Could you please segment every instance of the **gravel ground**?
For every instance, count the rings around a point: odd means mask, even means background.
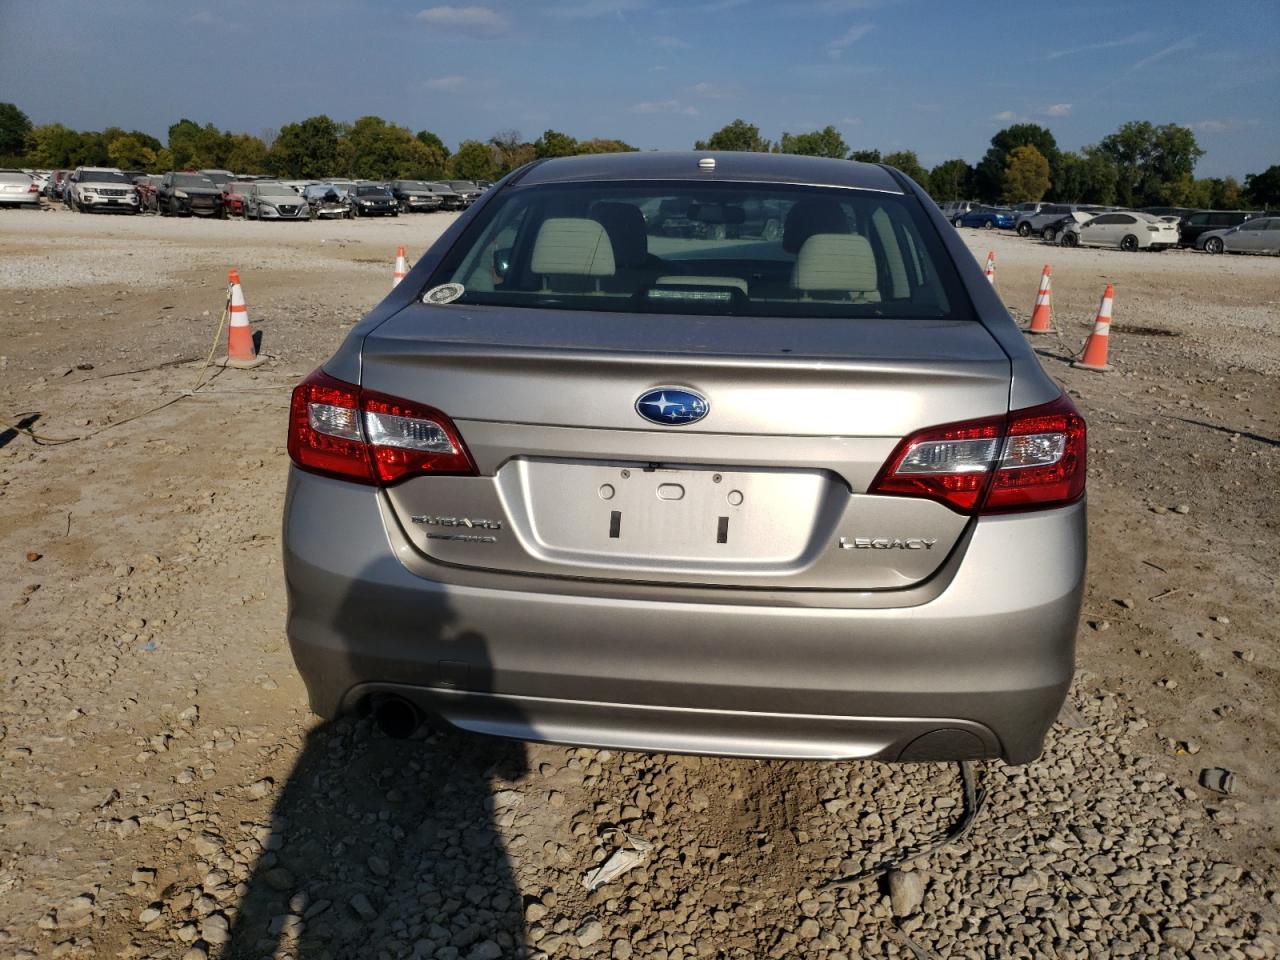
[[[1276,333],[1276,260],[1075,251],[975,232],[965,236],[979,256],[995,248],[1000,293],[1025,318],[1045,259],[1053,264],[1059,337],[1036,341],[1045,367],[1071,391],[1091,423],[1091,582],[1080,632],[1078,681],[1040,760],[1023,768],[987,763],[979,775],[990,796],[970,835],[892,878],[824,891],[826,881],[872,867],[949,829],[962,807],[953,767],[731,761],[514,744],[452,734],[390,742],[362,719],[323,724],[309,714],[284,641],[278,541],[288,390],[387,289],[396,244],[418,252],[449,220],[430,215],[378,222],[267,225],[82,217],[57,212],[0,216],[1,411],[54,438],[89,433],[178,395],[195,381],[218,319],[226,267],[241,268],[252,319],[273,362],[254,371],[223,371],[194,396],[80,442],[50,446],[0,432],[0,948],[3,957],[330,958],[795,958],[936,957],[1276,957],[1280,951],[1280,876],[1276,592],[1280,405],[1273,374]],[[1118,285],[1111,376],[1071,369],[1105,282]],[[622,849],[639,863],[592,893],[582,877]],[[1235,774],[1229,794],[1200,786],[1201,771],[1218,767]],[[19,282],[34,261],[60,272],[59,286]]]

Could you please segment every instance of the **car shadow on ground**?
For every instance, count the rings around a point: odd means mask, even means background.
[[[525,955],[523,903],[496,821],[510,815],[500,793],[527,774],[526,750],[522,743],[449,731],[403,739],[390,739],[367,716],[342,718],[313,727],[287,780],[278,790],[266,849],[249,878],[222,957],[310,960],[433,958],[440,960],[494,960]],[[391,586],[341,598],[330,610],[308,610],[339,631],[342,624],[360,623],[377,632],[396,633],[390,622],[416,619],[418,649],[441,653],[440,659],[467,663],[467,686],[473,690],[489,690],[492,680],[483,636],[457,628],[449,608],[406,609],[405,598],[388,596]],[[390,680],[412,679],[392,673]]]

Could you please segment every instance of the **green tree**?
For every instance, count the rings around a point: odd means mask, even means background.
[[[530,162],[537,158],[535,145],[524,141],[519,131],[514,129],[507,129],[494,134],[488,142],[492,150],[495,176],[501,176]]]
[[[333,175],[338,169],[338,155],[339,125],[326,115],[318,115],[297,123],[287,124],[282,127],[268,155],[268,162],[272,171],[278,175],[294,178],[316,179]]]
[[[27,136],[32,132],[33,126],[28,116],[14,104],[9,102],[0,102],[0,156],[15,156],[24,152]]]
[[[427,152],[424,156],[427,170],[421,176],[428,179],[443,177],[446,172],[450,151],[438,135],[430,131],[421,130],[414,137],[426,148]]]
[[[225,168],[237,173],[248,173],[255,174],[268,172],[268,148],[263,139],[246,133],[227,134],[228,148],[224,160]]]
[[[1117,198],[1122,205],[1133,207],[1175,204],[1190,190],[1196,162],[1204,154],[1190,129],[1174,124],[1156,126],[1147,121],[1127,122],[1099,143],[1098,149],[1112,160],[1117,170]]]
[[[881,162],[887,166],[897,169],[927,189],[928,183],[928,173],[919,162],[917,155],[914,151],[907,150],[890,153],[885,155]]]
[[[1062,152],[1052,172],[1054,199],[1064,203],[1092,203],[1112,206],[1116,201],[1116,185],[1118,173],[1110,157],[1094,146],[1087,146],[1079,153],[1068,151]]]
[[[864,149],[862,150],[854,150],[848,155],[848,160],[869,163],[881,163],[881,152],[877,149]]]
[[[1210,206],[1215,209],[1224,210],[1232,210],[1243,209],[1247,203],[1245,194],[1236,178],[1229,176],[1225,178],[1212,178],[1211,183]]]
[[[1270,209],[1280,207],[1280,163],[1269,167],[1261,173],[1246,175],[1244,183],[1244,188],[1251,203],[1259,208]]]
[[[168,134],[168,148],[178,169],[224,168],[231,144],[228,135],[210,123],[200,126],[186,117],[169,127]]]
[[[749,152],[773,152],[773,143],[761,137],[759,127],[740,119],[735,120],[714,133],[705,141],[696,141],[695,150],[715,150]]]
[[[62,169],[68,169],[83,165],[105,165],[111,162],[102,134],[94,132],[80,133],[59,123],[33,127],[26,139],[26,160],[35,166]]]
[[[989,148],[976,168],[975,177],[975,188],[981,200],[995,201],[1002,195],[1004,184],[1004,172],[1011,151],[1020,146],[1034,146],[1040,154],[1048,160],[1051,166],[1056,164],[1059,152],[1055,138],[1047,128],[1031,123],[1018,123],[999,131],[992,137]]]
[[[535,153],[538,158],[549,158],[573,156],[578,153],[578,141],[570,135],[549,129],[534,143]]]
[[[117,136],[110,140],[107,147],[108,154],[111,164],[125,170],[147,170],[154,166],[157,153],[161,148],[160,142],[154,138],[134,132]]]
[[[626,152],[637,152],[637,148],[621,140],[606,138],[594,138],[578,142],[577,151],[578,155],[589,154],[596,154]]]
[[[928,188],[931,196],[936,200],[963,200],[970,194],[973,171],[969,164],[962,159],[957,158],[944,161],[933,168],[928,174]]]
[[[1025,144],[1010,151],[1008,161],[1004,170],[1002,196],[1006,202],[1035,202],[1041,200],[1048,190],[1051,182],[1048,160],[1033,146]]]
[[[360,118],[341,133],[338,151],[338,169],[356,178],[375,179],[415,178],[426,176],[434,158],[429,148],[413,136],[407,128],[391,124],[377,116],[366,116]]]
[[[489,145],[475,140],[461,142],[450,160],[450,170],[457,178],[493,180],[497,171],[493,151]]]
[[[843,159],[847,156],[849,149],[842,136],[834,126],[829,125],[821,130],[798,134],[783,133],[780,145],[780,153]]]

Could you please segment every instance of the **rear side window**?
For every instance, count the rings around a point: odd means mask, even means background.
[[[458,303],[612,312],[706,313],[747,316],[890,317],[973,319],[954,266],[916,198],[882,192],[765,184],[666,182],[596,182],[511,188],[488,204],[444,258],[429,284],[457,283],[464,288]]]

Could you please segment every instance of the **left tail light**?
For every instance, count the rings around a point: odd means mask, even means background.
[[[439,410],[367,390],[316,370],[294,389],[291,400],[288,448],[290,458],[301,470],[368,484],[388,485],[415,475],[476,475],[475,465],[453,422]]]
[[[929,428],[908,436],[899,444],[870,488],[869,493],[919,497],[939,501],[964,514],[983,514],[1047,508],[1068,504],[1080,498],[1085,491],[1087,439],[1085,422],[1065,393],[1056,400],[1040,406],[1011,411],[1008,415]]]

